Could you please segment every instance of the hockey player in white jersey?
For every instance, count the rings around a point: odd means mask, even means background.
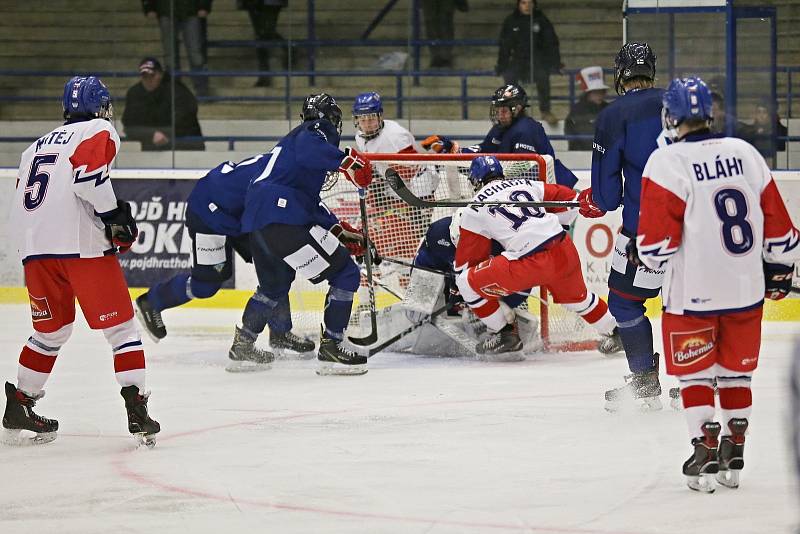
[[[17,386],[7,381],[5,388],[7,403],[2,422],[7,441],[14,444],[47,442],[55,439],[59,422],[38,415],[31,409],[44,394],[43,388],[52,370],[61,347],[69,338],[73,328],[76,297],[90,328],[102,331],[112,349],[115,373],[127,411],[129,431],[143,443],[152,447],[161,426],[148,415],[147,405],[149,394],[145,388],[145,356],[123,273],[115,255],[129,249],[136,240],[138,232],[129,204],[116,198],[108,173],[119,150],[120,139],[111,122],[112,110],[110,94],[99,78],[75,76],[66,83],[63,94],[64,124],[38,139],[22,154],[10,222],[18,241],[17,248],[23,265],[34,331],[22,349],[19,359]],[[33,437],[21,436],[22,430],[34,432]]]
[[[548,209],[483,205],[467,207],[461,219],[460,234],[455,256],[456,282],[464,300],[487,327],[490,335],[475,347],[479,354],[497,354],[523,350],[515,316],[501,298],[534,286],[545,286],[553,296],[553,300],[579,315],[603,336],[613,337],[616,324],[605,302],[586,288],[577,251],[556,213],[566,208]],[[527,179],[506,179],[500,162],[493,156],[480,156],[472,161],[469,178],[476,190],[475,202],[570,201],[576,198],[577,192],[565,186]],[[496,256],[490,256],[492,239],[500,244],[504,251]]]
[[[728,487],[738,486],[752,401],[751,377],[758,363],[761,337],[760,332],[764,297],[778,300],[790,292],[794,261],[800,260],[800,234],[793,224],[766,163],[754,147],[741,139],[720,137],[710,132],[712,100],[708,88],[700,78],[673,79],[663,97],[665,127],[673,131],[676,142],[653,152],[644,168],[637,236],[628,246],[628,259],[652,269],[664,268],[662,331],[667,374],[678,376],[693,452],[682,468],[690,488],[711,493],[715,488],[714,478]],[[715,416],[714,379],[719,393],[720,421]]]

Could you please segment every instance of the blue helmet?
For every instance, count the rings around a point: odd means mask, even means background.
[[[315,94],[309,95],[304,102],[301,114],[301,119],[305,121],[325,119],[332,123],[339,135],[341,135],[342,123],[342,111],[332,96],[325,93]]]
[[[683,122],[690,119],[698,119],[704,121],[712,120],[712,101],[711,92],[703,80],[698,77],[688,77],[681,79],[674,79],[669,85],[662,97],[664,122],[666,127],[674,129]]]
[[[113,115],[113,110],[109,91],[99,78],[92,76],[75,76],[65,83],[62,104],[65,119],[87,119],[98,118],[111,119]]]
[[[382,104],[380,95],[376,92],[365,92],[356,96],[352,110],[354,125],[360,136],[366,139],[371,139],[377,136],[383,128],[384,124],[382,116],[383,112]],[[358,117],[366,115],[375,115],[378,121],[375,129],[366,132],[359,123]]]
[[[502,165],[495,156],[487,155],[474,158],[470,166],[469,179],[476,190],[480,188],[493,179],[500,178],[504,178],[504,173]]]

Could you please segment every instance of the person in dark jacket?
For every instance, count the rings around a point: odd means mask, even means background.
[[[205,150],[203,140],[185,141],[178,138],[189,136],[203,136],[197,117],[197,101],[189,89],[180,80],[175,80],[175,127],[174,134],[179,140],[172,139],[171,77],[165,72],[157,59],[149,57],[140,61],[139,70],[142,80],[127,90],[125,109],[122,120],[127,138],[142,142],[142,151],[165,150]]]
[[[595,131],[595,123],[597,115],[608,105],[605,99],[608,87],[604,83],[602,66],[593,66],[582,69],[576,77],[584,91],[577,103],[573,105],[565,121],[564,130],[566,135],[579,135],[590,136],[585,139],[572,139],[568,141],[569,150],[592,150],[592,138]]]
[[[508,84],[528,83],[532,79],[537,86],[538,101],[542,119],[551,124],[558,123],[551,111],[550,96],[550,74],[559,72],[563,67],[561,61],[559,41],[552,23],[536,5],[536,0],[517,0],[517,6],[514,12],[505,19],[500,34],[498,59],[495,71]]]
[[[237,0],[238,9],[243,9],[247,11],[257,40],[264,41],[280,42],[284,45],[280,49],[284,71],[290,68],[288,42],[277,30],[278,18],[281,10],[288,6],[288,0]],[[258,63],[258,70],[264,72],[270,71],[270,57],[275,49],[260,47],[256,49]],[[272,78],[265,75],[260,75],[255,83],[255,87],[268,87],[272,85]]]
[[[171,5],[171,0],[141,0],[144,12],[147,17],[153,19],[158,19],[167,70],[180,70],[180,55],[178,47],[179,35],[182,37],[192,71],[198,72],[206,70],[205,41],[205,33],[202,21],[207,17],[211,10],[212,0],[174,0],[174,9]],[[208,78],[204,76],[194,76],[192,80],[197,94],[204,97],[208,94]]]

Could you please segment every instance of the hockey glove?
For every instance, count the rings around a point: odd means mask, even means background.
[[[367,188],[373,180],[372,167],[369,161],[354,149],[347,147],[344,150],[345,155],[340,164],[339,171],[352,183],[357,187],[362,188]]]
[[[794,267],[781,264],[769,263],[763,260],[763,268],[765,279],[765,298],[773,300],[779,300],[787,296],[791,290]]]
[[[631,238],[626,245],[627,261],[638,268],[639,267],[644,265],[639,256],[638,253],[637,243],[635,238]]]
[[[580,192],[577,199],[580,203],[579,211],[580,215],[586,218],[593,218],[602,217],[606,212],[597,207],[594,203],[592,196],[592,191],[591,187]]]
[[[364,237],[360,231],[344,221],[341,221],[329,230],[334,236],[338,238],[342,245],[346,247],[351,255],[356,256],[363,256],[365,252]]]
[[[127,252],[136,241],[138,236],[138,228],[133,216],[131,207],[128,202],[121,200],[117,200],[117,208],[102,216],[101,219],[105,225],[105,230],[106,236],[115,248],[117,253],[122,253]]]
[[[431,135],[421,142],[421,146],[425,149],[438,153],[455,153],[459,152],[459,144],[443,136]]]

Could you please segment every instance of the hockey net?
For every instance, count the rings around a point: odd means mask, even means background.
[[[380,255],[412,263],[421,241],[432,222],[453,215],[456,209],[451,207],[419,208],[410,206],[398,197],[386,182],[385,173],[388,168],[396,170],[412,193],[425,200],[472,200],[474,191],[468,179],[469,167],[473,159],[482,154],[367,154],[373,166],[374,178],[366,197],[369,235]],[[587,350],[595,348],[597,336],[577,315],[550,301],[545,290],[536,288],[528,303],[529,312],[539,316],[541,346],[546,350]],[[327,283],[314,285],[298,278],[294,283],[290,297],[295,332],[307,335],[319,334]],[[334,184],[320,193],[323,203],[340,218],[358,228],[362,227],[358,193],[352,184],[342,177],[332,176],[328,183]],[[384,262],[373,268],[377,309],[381,309],[401,301],[409,280],[409,268],[395,263]],[[494,154],[503,166],[506,177],[536,179],[553,183],[555,179],[553,158],[534,154]],[[365,335],[369,329],[365,271],[362,267],[362,284],[355,301],[348,335]]]

